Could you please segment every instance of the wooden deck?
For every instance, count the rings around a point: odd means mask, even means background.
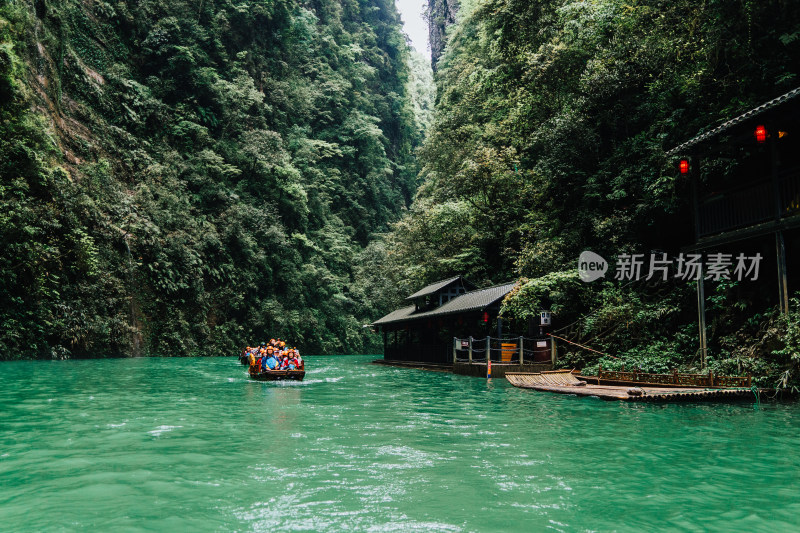
[[[548,363],[533,363],[521,365],[514,363],[510,363],[492,362],[492,377],[495,379],[500,379],[504,377],[506,373],[533,373],[552,370],[552,364]],[[481,363],[455,362],[452,368],[455,374],[486,378],[487,374],[487,365],[485,362]]]
[[[607,400],[612,400],[632,402],[678,402],[723,401],[737,399],[754,398],[753,393],[750,389],[743,388],[711,389],[700,389],[692,387],[681,388],[677,387],[665,388],[654,387],[601,385],[588,384],[580,380],[568,371],[556,371],[537,373],[507,373],[505,377],[510,383],[516,387],[563,394],[571,394],[579,396],[592,396]]]
[[[437,371],[451,371],[453,367],[453,364],[434,363],[419,361],[406,361],[394,360],[378,359],[372,361],[372,364],[400,367],[421,369]]]

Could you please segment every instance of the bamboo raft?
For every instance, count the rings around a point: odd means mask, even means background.
[[[515,387],[541,391],[582,396],[592,396],[607,400],[614,400],[632,402],[683,402],[712,401],[742,399],[754,396],[753,392],[748,388],[701,389],[694,387],[669,387],[671,388],[588,384],[579,379],[569,370],[534,373],[508,373],[504,376]]]
[[[727,376],[715,375],[710,369],[707,374],[681,374],[676,370],[669,374],[644,373],[639,371],[621,371],[612,371],[604,370],[600,365],[597,376],[590,376],[576,375],[579,379],[588,383],[598,385],[611,385],[628,386],[700,388],[752,388],[752,379],[750,375],[744,376]]]

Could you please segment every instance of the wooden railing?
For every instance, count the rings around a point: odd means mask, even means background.
[[[750,374],[744,377],[732,376],[715,376],[711,370],[706,374],[681,374],[675,371],[671,374],[657,374],[651,373],[603,370],[601,365],[598,370],[598,380],[625,381],[642,383],[706,387],[714,388],[731,387],[751,387],[752,381]]]
[[[750,225],[769,220],[775,216],[775,201],[771,182],[763,181],[756,184],[726,191],[721,194],[717,194],[700,201],[698,227],[700,236],[703,236]]]
[[[780,171],[778,177],[777,189],[771,180],[763,180],[727,190],[700,199],[698,207],[698,232],[701,237],[795,215],[800,211],[800,168],[794,167]]]
[[[556,352],[555,340],[551,338],[534,338],[505,336],[501,338],[488,337],[481,339],[469,338],[453,338],[452,362],[485,365],[488,359],[494,364],[555,364]]]

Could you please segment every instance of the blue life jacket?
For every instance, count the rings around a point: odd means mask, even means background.
[[[273,370],[277,367],[277,360],[272,356],[271,356],[265,360],[265,365],[269,367],[272,371]]]

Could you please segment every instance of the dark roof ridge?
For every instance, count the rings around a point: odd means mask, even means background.
[[[745,112],[704,133],[697,135],[689,140],[667,151],[665,155],[670,156],[675,155],[713,137],[729,128],[756,116],[800,95],[800,86],[784,94],[779,96]]]
[[[459,279],[463,279],[463,275],[458,275],[456,276],[437,281],[429,284],[404,299],[409,300],[422,296],[433,293],[442,288],[443,288]]]
[[[396,310],[375,321],[373,325],[380,325],[433,317],[462,312],[467,312],[482,309],[496,302],[506,296],[516,284],[517,280],[473,290],[455,297],[440,307],[429,311],[414,312],[414,306],[407,306]],[[475,300],[475,295],[482,293],[491,293],[491,291],[498,291],[496,295],[489,294],[483,297],[488,299],[481,299]]]
[[[482,288],[475,289],[467,292],[459,296],[460,297],[473,293],[485,290],[487,290],[495,288],[500,287],[514,283],[515,285],[518,281],[507,281],[509,282],[500,283],[489,286]]]

